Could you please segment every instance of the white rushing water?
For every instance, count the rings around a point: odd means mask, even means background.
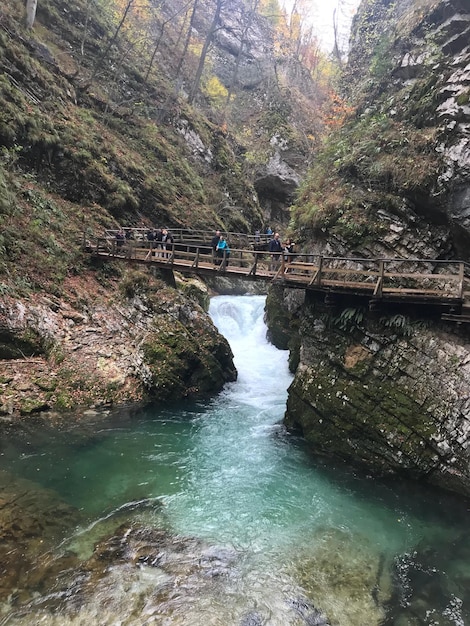
[[[348,471],[315,463],[301,440],[287,433],[282,426],[289,383],[288,352],[278,350],[267,341],[263,317],[265,298],[261,296],[218,296],[211,300],[210,316],[231,345],[239,377],[206,405],[148,409],[134,420],[100,425],[100,437],[83,446],[73,446],[67,437],[38,449],[26,460],[10,458],[11,465],[35,478],[45,475],[42,482],[88,514],[88,523],[74,530],[46,559],[72,554],[84,562],[82,573],[73,574],[67,586],[39,584],[31,600],[17,606],[14,598],[0,606],[0,625],[77,626],[296,626],[329,623],[333,626],[379,626],[384,616],[383,602],[390,597],[392,586],[390,567],[394,557],[412,549],[425,539],[435,545],[459,535],[462,530],[422,514],[422,503],[400,499],[393,490]],[[113,545],[126,545],[126,556],[96,568],[96,559],[88,562],[96,542],[123,524],[126,531]],[[457,596],[442,600],[442,609],[458,616],[448,624],[462,625]],[[156,541],[152,532],[163,525],[174,539]],[[134,529],[144,528],[145,542],[131,543]]]

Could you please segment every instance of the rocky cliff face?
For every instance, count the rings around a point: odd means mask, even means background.
[[[470,496],[470,452],[468,444],[470,437],[470,333],[457,334],[437,324],[399,315],[372,318],[358,308],[351,317],[343,311],[332,312],[320,301],[312,299],[302,309],[300,328],[301,335],[300,364],[289,392],[286,422],[289,427],[300,427],[315,453],[330,455],[364,466],[381,474],[392,473],[423,480]]]
[[[266,15],[250,15],[245,2],[225,3],[194,102],[187,102],[200,54],[214,11],[213,1],[199,1],[192,30],[187,32],[192,7],[180,0],[161,2],[125,14],[119,3],[99,3],[40,0],[34,30],[24,28],[24,2],[14,0],[0,9],[0,415],[5,419],[52,409],[156,399],[163,401],[219,390],[225,381],[236,377],[229,347],[193,297],[199,288],[187,290],[182,279],[176,290],[144,272],[128,272],[115,266],[95,267],[79,250],[86,233],[101,234],[105,228],[167,226],[252,232],[273,216],[283,220],[286,202],[297,185],[305,154],[300,139],[307,127],[295,130],[292,100],[284,88],[295,83],[274,50],[273,27]],[[226,106],[227,90],[230,85],[232,107]],[[216,85],[215,95],[207,86],[212,79]],[[188,33],[192,39],[187,50],[184,45]]]
[[[387,93],[380,103],[380,111],[393,119],[410,120],[417,129],[428,129],[429,143],[424,152],[432,151],[436,168],[431,179],[416,195],[405,193],[411,208],[432,224],[446,225],[449,233],[446,238],[450,254],[463,259],[469,259],[470,223],[468,216],[470,204],[470,8],[467,2],[458,0],[432,1],[421,3],[402,0],[387,7],[387,3],[371,3],[369,10],[373,12],[375,6],[380,6],[376,18],[383,17],[381,37],[387,40],[392,57],[388,73],[383,77],[387,85]],[[365,15],[359,14],[352,46],[365,35],[364,26]],[[376,46],[374,54],[365,57],[372,66],[378,53]],[[434,245],[436,252],[443,253],[443,247]],[[358,67],[357,58],[352,58],[352,65]],[[377,20],[373,20],[377,29]]]
[[[438,258],[469,258],[469,168],[470,164],[469,41],[470,15],[468,3],[458,0],[402,0],[392,3],[381,0],[364,0],[354,21],[350,59],[345,84],[353,111],[344,127],[330,137],[324,155],[317,160],[316,169],[307,181],[293,214],[306,242],[313,234],[318,250],[367,256]]]
[[[68,297],[64,299],[44,294],[22,299],[4,297],[0,303],[0,420],[5,421],[50,410],[90,407],[155,400],[159,402],[206,395],[220,390],[226,381],[237,379],[229,344],[217,331],[207,314],[198,303],[193,293],[203,294],[204,286],[197,281],[180,279],[178,291],[159,280],[130,272],[119,281],[108,279],[104,284],[95,283],[92,275],[67,281]]]
[[[467,2],[430,0],[425,2],[364,0],[355,20],[349,69],[349,97],[358,105],[344,129],[332,136],[305,186],[294,212],[306,246],[327,254],[364,257],[447,258],[470,259],[470,171],[470,108],[469,104],[470,58],[470,8]],[[286,423],[302,430],[315,453],[335,456],[386,473],[406,474],[470,496],[470,328],[446,325],[422,310],[369,312],[360,302],[338,303],[333,310],[312,295],[307,303],[292,311],[291,299],[285,292],[283,314],[269,301],[268,318],[298,329],[298,367],[289,394]]]
[[[229,114],[230,119],[243,135],[248,126],[254,126],[244,148],[251,161],[254,187],[267,223],[286,223],[289,219],[288,208],[292,201],[310,157],[311,147],[305,137],[317,133],[319,104],[325,99],[325,94],[299,60],[297,55],[291,56],[286,52],[280,54],[275,50],[279,45],[278,37],[270,20],[251,11],[242,2],[233,2],[228,12],[222,14],[219,28],[216,32],[213,53],[213,69],[222,84],[233,93],[233,106]],[[317,118],[317,128],[315,124],[313,110]]]

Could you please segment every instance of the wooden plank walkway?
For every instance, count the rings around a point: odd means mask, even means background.
[[[102,237],[97,238],[93,244],[88,243],[86,249],[99,258],[117,259],[190,273],[205,275],[223,274],[248,280],[262,280],[291,287],[322,292],[331,296],[338,295],[368,298],[370,305],[379,303],[424,304],[441,310],[443,319],[459,322],[470,322],[470,267],[465,262],[421,259],[367,259],[300,254],[289,256],[280,254],[273,258],[268,252],[252,249],[232,249],[229,258],[215,259],[209,245],[192,240],[177,241],[164,250],[155,246],[155,242],[149,242],[142,238],[134,238],[119,242],[111,232]]]

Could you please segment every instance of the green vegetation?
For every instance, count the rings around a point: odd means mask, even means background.
[[[413,320],[408,316],[401,314],[396,314],[394,315],[380,318],[380,323],[400,336],[405,337],[411,337],[416,330],[426,328],[428,324],[423,320]]]
[[[304,45],[300,62],[297,35],[289,31],[277,0],[260,2],[256,16],[272,46],[272,59],[267,54],[265,83],[242,90],[236,80],[234,66],[216,74],[217,55],[207,59],[196,104],[190,106],[187,97],[204,41],[196,28],[184,48],[191,8],[185,2],[140,3],[121,24],[125,6],[119,2],[77,0],[72,7],[64,0],[41,0],[34,29],[25,31],[22,0],[14,0],[4,7],[0,37],[0,196],[0,268],[7,276],[1,289],[22,296],[43,289],[60,295],[67,278],[84,270],[83,260],[75,252],[85,227],[90,233],[119,226],[218,227],[224,230],[251,232],[265,221],[253,185],[256,169],[264,166],[277,149],[271,141],[289,142],[289,149],[309,159],[314,135],[317,140],[322,131],[310,97],[303,93],[304,77],[318,76],[319,101],[325,102],[328,86],[326,65]],[[232,79],[231,102],[227,103],[227,82]],[[178,9],[172,21],[166,13]],[[102,280],[104,270],[98,270],[97,277]]]
[[[170,315],[160,315],[155,335],[148,335],[143,347],[146,362],[151,372],[152,378],[152,393],[160,400],[185,397],[195,393],[207,393],[216,388],[220,388],[224,381],[222,366],[224,359],[220,352],[222,343],[208,335],[188,330],[184,324]]]
[[[345,331],[349,331],[356,327],[361,326],[365,316],[365,308],[357,308],[349,307],[342,310],[338,316],[333,316],[330,320],[333,325]]]
[[[59,294],[69,273],[83,270],[83,263],[76,251],[83,227],[98,233],[105,227],[152,225],[207,227],[217,226],[229,230],[251,230],[251,224],[262,220],[250,179],[243,170],[232,137],[177,95],[168,77],[157,68],[148,76],[150,46],[138,51],[137,34],[131,28],[123,29],[118,45],[108,52],[109,58],[106,62],[100,57],[104,52],[93,40],[105,42],[114,35],[120,13],[119,5],[79,1],[72,8],[65,2],[41,1],[35,28],[25,40],[23,28],[23,4],[15,0],[4,11],[3,20],[7,27],[1,31],[0,118],[0,271],[6,275],[2,290],[25,295],[41,288]],[[210,175],[204,156],[194,157],[179,130],[183,121],[200,138],[212,159]],[[209,97],[223,97],[223,87],[213,79],[205,82]],[[244,216],[225,209],[227,205],[244,206]],[[143,12],[142,21],[156,18]],[[168,57],[168,73],[172,71],[172,59]],[[88,11],[87,32],[83,26]],[[128,44],[128,55],[121,55]],[[114,62],[117,71],[109,70]],[[101,62],[101,71],[94,72]]]
[[[312,233],[327,233],[340,237],[351,247],[379,238],[386,227],[378,214],[379,208],[400,214],[405,196],[411,199],[427,195],[435,183],[436,175],[440,165],[435,151],[436,131],[433,127],[421,127],[412,123],[421,119],[415,103],[411,122],[397,119],[386,113],[371,111],[357,116],[327,138],[317,159],[300,188],[297,199],[292,211],[293,227]]]
[[[437,4],[436,0],[424,0],[398,12],[395,4],[376,0],[364,0],[354,21],[353,34],[354,44],[343,79],[343,98],[354,103],[356,108],[347,111],[344,126],[335,129],[324,142],[298,194],[292,214],[292,227],[302,232],[298,240],[307,241],[312,237],[338,238],[347,249],[358,249],[382,238],[387,228],[380,216],[385,212],[402,216],[404,207],[417,208],[417,213],[424,214],[432,204],[437,182],[444,165],[438,146],[440,129],[436,112],[440,96],[439,82],[442,78],[435,66],[443,56],[441,35],[432,22],[432,10]],[[413,50],[414,58],[406,59],[404,50]],[[416,40],[424,41],[426,45],[417,52]],[[468,99],[463,92],[458,101],[463,106]]]
[[[393,378],[371,376],[369,372],[374,362],[363,361],[348,369],[349,375],[345,377],[341,361],[330,359],[325,355],[321,362],[321,367],[307,368],[297,375],[290,392],[287,418],[290,426],[300,425],[306,438],[318,453],[323,450],[329,454],[358,463],[364,463],[370,468],[391,470],[411,467],[414,472],[424,471],[435,458],[435,453],[431,445],[423,446],[423,441],[431,441],[437,430],[436,424],[427,412],[431,399],[423,403],[416,400],[408,388],[403,387]]]

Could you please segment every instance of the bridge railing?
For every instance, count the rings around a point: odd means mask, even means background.
[[[331,257],[319,255],[305,255],[297,254],[291,259],[283,259],[281,267],[275,278],[293,282],[301,282],[312,288],[328,288],[354,290],[369,292],[377,298],[401,294],[409,296],[420,295],[427,297],[450,298],[463,299],[470,285],[470,278],[468,270],[463,262],[457,261],[424,260],[414,259],[367,259],[343,257]]]
[[[182,271],[224,270],[249,277],[258,277],[313,289],[362,293],[376,299],[397,298],[416,298],[460,300],[470,297],[470,267],[463,262],[447,260],[397,259],[370,259],[302,254],[289,255],[284,253],[273,255],[267,252],[240,248],[232,249],[230,255],[218,258],[209,245],[195,246],[194,242],[167,244],[166,249],[156,242],[139,239],[129,239],[121,241],[107,235],[97,239],[91,251],[102,255],[174,266]]]
[[[262,233],[258,235],[236,232],[221,231],[231,246],[239,248],[253,248],[267,246],[273,235]],[[216,232],[205,229],[194,229],[172,228],[168,229],[174,239],[175,243],[209,244]],[[148,233],[157,229],[153,229],[138,227],[125,227],[122,229],[105,229],[103,236],[111,240],[116,239],[116,235],[122,230],[127,241],[148,241]]]
[[[232,267],[241,273],[254,276],[266,275],[270,279],[276,272],[269,269],[271,257],[264,252],[246,249],[231,249],[230,254],[219,257],[208,245],[196,246],[191,242],[186,245],[182,243],[166,244],[138,239],[118,240],[114,237],[104,236],[96,239],[95,243],[91,244],[91,252],[112,257],[142,261],[155,262],[159,264],[177,265],[182,268],[201,269],[218,268],[222,270]]]

